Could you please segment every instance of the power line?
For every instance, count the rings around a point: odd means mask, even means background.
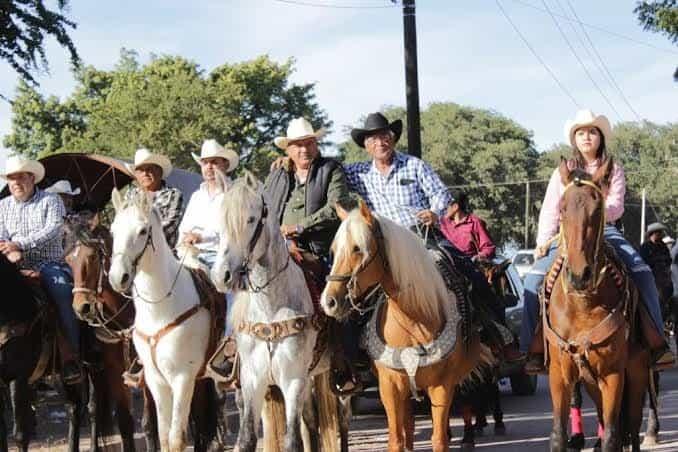
[[[499,0],[494,0],[502,13],[518,35],[535,57],[541,64],[551,76],[564,93],[567,95],[574,104],[577,109],[581,108],[573,96],[565,87],[560,81],[555,74],[538,54],[525,37],[520,31],[501,4]]]
[[[620,119],[623,120],[622,116],[617,110],[592,76],[582,60],[577,53],[569,39],[560,25],[554,14],[548,6],[545,0],[540,0],[553,20],[556,27],[565,41],[570,50],[579,63],[591,82],[603,98]]]
[[[613,31],[608,30],[598,26],[583,22],[578,19],[574,20],[570,18],[560,15],[556,15],[559,17],[569,21],[573,21],[578,23],[581,25],[600,31],[617,37],[623,39],[667,53],[670,53],[678,55],[678,51],[661,47],[642,41],[630,37]],[[543,12],[548,12],[538,6],[522,0],[510,0],[512,1]]]
[[[631,105],[621,88],[617,83],[611,72],[609,70],[602,57],[595,46],[582,22],[580,21],[575,9],[569,0],[567,0],[568,5],[574,17],[579,24],[586,39],[593,50],[608,77],[619,93],[624,102],[634,115],[638,121],[642,121],[641,117]],[[574,26],[571,21],[570,23],[574,30]],[[574,33],[581,39],[578,33]],[[556,1],[560,4],[560,0]],[[585,45],[584,48],[588,49]]]
[[[322,8],[345,9],[381,9],[399,7],[400,5],[395,2],[389,5],[345,5],[326,3],[316,3],[307,1],[293,0],[272,0],[277,2],[295,5]]]

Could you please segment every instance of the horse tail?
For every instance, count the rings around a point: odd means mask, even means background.
[[[324,452],[333,452],[337,451],[337,439],[339,432],[339,421],[338,414],[339,406],[337,397],[332,392],[330,388],[330,372],[324,372],[314,377],[315,397],[317,403],[318,417],[318,425],[320,437],[321,450]]]
[[[276,386],[270,386],[265,397],[262,417],[264,426],[264,452],[283,452],[283,447],[285,438],[286,424],[285,402],[281,390]]]

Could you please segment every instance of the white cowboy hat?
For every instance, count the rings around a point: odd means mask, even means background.
[[[226,172],[229,173],[235,170],[239,163],[239,156],[236,152],[221,145],[214,139],[208,139],[203,142],[200,156],[194,153],[191,153],[194,160],[200,165],[202,159],[219,157],[228,160],[228,167]]]
[[[46,192],[69,195],[71,196],[75,196],[79,195],[81,191],[79,187],[74,189],[72,187],[70,181],[66,180],[59,180],[49,187],[45,189]]]
[[[573,120],[567,120],[564,127],[564,131],[566,139],[573,147],[575,146],[574,135],[577,129],[587,126],[593,126],[599,129],[607,142],[612,136],[612,128],[607,117],[603,115],[596,115],[590,110],[584,109],[577,112]]]
[[[5,171],[0,176],[0,177],[5,178],[9,175],[22,172],[26,172],[34,174],[36,184],[40,182],[44,178],[45,172],[44,166],[39,161],[28,159],[20,155],[14,155],[6,158]]]
[[[290,142],[312,137],[317,138],[324,136],[326,132],[324,128],[319,129],[318,131],[314,131],[313,127],[309,121],[302,117],[299,117],[291,121],[287,129],[287,137],[278,137],[274,139],[274,144],[279,148],[285,150],[288,146]]]
[[[166,179],[172,171],[173,167],[169,158],[161,154],[151,152],[151,151],[145,148],[141,148],[136,151],[133,164],[125,164],[128,170],[133,173],[137,166],[148,165],[153,164],[159,166],[162,170],[162,179]]]

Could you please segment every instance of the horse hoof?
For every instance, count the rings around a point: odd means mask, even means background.
[[[642,446],[646,447],[653,446],[658,445],[657,436],[655,435],[646,434],[643,441]]]
[[[502,436],[506,434],[506,428],[504,423],[503,422],[501,423],[495,423],[494,430],[494,434],[498,436]]]
[[[602,452],[602,442],[600,438],[598,438],[593,448],[593,452]]]
[[[572,452],[579,451],[584,448],[585,444],[585,437],[582,433],[578,433],[572,436],[568,439],[567,448],[568,452]]]
[[[475,449],[475,444],[473,443],[461,443],[460,446],[460,451],[464,452],[468,452],[476,450]]]

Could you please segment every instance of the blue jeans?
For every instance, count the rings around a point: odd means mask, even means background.
[[[49,262],[41,265],[38,269],[40,273],[40,280],[49,297],[56,305],[64,335],[75,353],[79,353],[80,345],[80,326],[72,306],[72,295],[73,283],[70,268],[65,264],[61,263]]]
[[[608,224],[604,230],[604,238],[615,250],[628,269],[630,276],[640,293],[642,302],[646,307],[656,329],[663,337],[663,321],[657,291],[651,270],[638,253],[614,226]],[[538,316],[539,308],[538,293],[542,286],[544,278],[553,263],[556,253],[556,246],[554,242],[545,256],[537,260],[527,275],[524,282],[524,301],[520,340],[520,349],[523,353],[528,351],[534,332],[539,320]]]

